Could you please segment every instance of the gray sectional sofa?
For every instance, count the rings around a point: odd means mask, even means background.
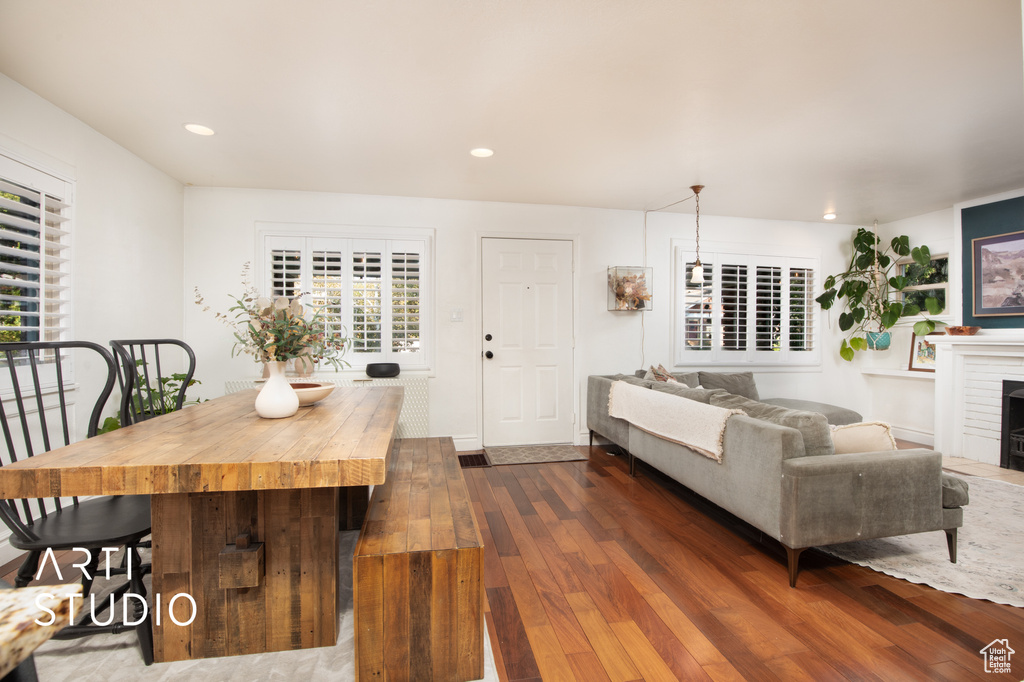
[[[692,389],[673,383],[647,381],[635,375],[590,376],[588,380],[587,421],[592,443],[595,433],[622,447],[629,454],[631,475],[637,458],[779,541],[787,551],[790,586],[796,585],[800,554],[809,547],[928,531],[945,530],[951,562],[956,561],[956,534],[963,521],[962,506],[967,503],[966,483],[941,472],[941,454],[924,448],[835,455],[830,435],[822,436],[822,427],[860,422],[862,417],[852,410],[806,401],[759,399],[751,373],[700,372],[672,375],[683,382],[703,387]],[[722,463],[698,454],[681,443],[664,439],[608,414],[609,391],[616,379],[677,395],[680,400],[695,400],[745,411],[728,419],[724,433]]]

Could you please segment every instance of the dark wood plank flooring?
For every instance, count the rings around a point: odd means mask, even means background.
[[[944,593],[839,561],[812,549],[804,554],[798,588],[789,589],[783,550],[774,540],[643,466],[635,480],[628,476],[625,460],[594,447],[588,461],[463,469],[485,545],[486,617],[501,680],[509,680],[794,680],[1014,680],[1024,679],[1024,652],[1013,657],[1013,676],[985,674],[980,649],[993,640],[1006,638],[1018,653],[1024,645],[1024,610]],[[0,576],[13,583],[17,562],[0,567]],[[78,555],[62,554],[57,560],[65,567]]]
[[[789,589],[784,553],[779,543],[647,468],[635,480],[628,476],[625,460],[594,447],[588,461],[507,466],[464,470],[486,547],[485,585],[489,606],[487,617],[500,674],[504,680],[912,680],[1019,680],[1024,677],[1024,653],[1013,664],[1014,676],[986,675],[979,650],[994,639],[1008,638],[1012,648],[1024,648],[1024,610],[944,593],[840,561],[812,549],[804,554],[798,588]]]

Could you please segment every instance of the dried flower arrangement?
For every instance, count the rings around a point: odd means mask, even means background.
[[[645,269],[639,268],[609,268],[609,289],[614,293],[615,310],[642,310],[650,307],[645,303],[651,301],[651,294],[648,288]],[[628,274],[618,274],[623,271]]]
[[[309,318],[299,295],[292,298],[280,297],[275,300],[262,296],[249,280],[249,263],[245,263],[242,270],[243,292],[240,297],[228,296],[236,303],[227,310],[235,316],[215,311],[215,316],[233,330],[236,341],[232,353],[233,358],[238,353],[251,354],[257,362],[284,361],[302,357],[311,362],[325,361],[337,369],[348,365],[341,357],[347,349],[347,339],[342,332],[329,329],[322,309],[315,309]],[[206,311],[211,310],[196,287],[194,302]]]

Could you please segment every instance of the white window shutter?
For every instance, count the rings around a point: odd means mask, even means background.
[[[68,338],[70,300],[69,282],[70,232],[70,204],[59,198],[0,177],[0,341],[55,341]]]

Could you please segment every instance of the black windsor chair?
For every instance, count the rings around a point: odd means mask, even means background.
[[[9,544],[28,553],[16,576],[16,587],[25,587],[35,578],[43,552],[85,548],[92,555],[81,575],[86,605],[103,548],[124,548],[120,565],[108,567],[111,575],[131,574],[128,582],[112,591],[115,602],[129,591],[145,599],[147,593],[142,579],[151,566],[142,563],[137,547],[150,532],[150,499],[145,494],[90,498],[80,502],[78,498],[0,500],[0,516],[11,532]],[[6,362],[8,373],[0,375],[5,385],[0,388],[0,421],[6,446],[6,457],[0,457],[0,466],[72,443],[74,424],[64,387],[70,380],[65,366],[72,350],[78,350],[79,371],[88,366],[107,370],[105,382],[93,404],[85,436],[93,437],[115,381],[115,365],[111,352],[90,341],[0,343],[0,362]],[[146,666],[153,662],[152,622],[148,607],[142,619],[143,605],[134,599],[134,623],[114,622],[112,613],[109,624],[95,625],[96,617],[112,605],[108,596],[97,602],[95,610],[84,606],[78,623],[67,626],[54,636],[58,639],[67,639],[136,629]],[[48,388],[51,379],[57,383],[54,389]]]
[[[196,362],[195,354],[187,344],[177,339],[133,339],[129,340],[112,340],[110,344],[119,361],[117,375],[122,394],[120,414],[124,426],[181,409],[184,403],[187,389],[195,372]],[[181,356],[173,347],[177,347],[184,351],[186,372],[163,375],[169,353],[178,357],[171,357],[171,366],[180,367]]]

